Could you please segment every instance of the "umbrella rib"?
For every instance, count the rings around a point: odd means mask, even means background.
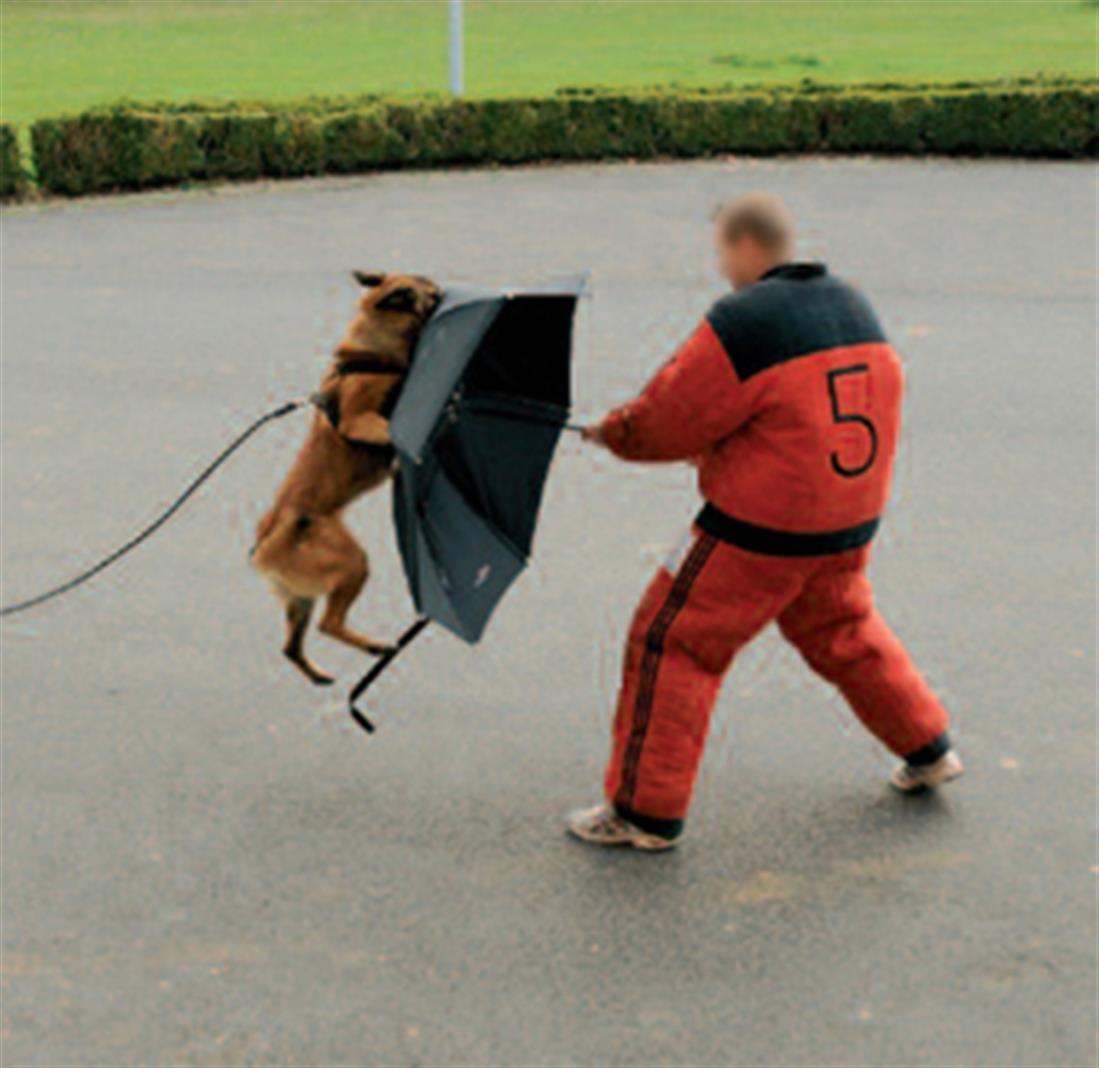
[[[568,430],[581,431],[582,427],[567,422],[569,410],[566,406],[553,405],[524,398],[519,399],[493,394],[487,394],[463,399],[459,402],[460,406],[468,410],[475,415],[521,422]]]
[[[445,470],[440,469],[435,476],[444,478],[454,493],[458,494],[465,506],[525,567],[530,561],[529,554],[522,552],[499,526],[488,516],[474,508],[465,498],[452,479],[447,476]],[[440,532],[428,512],[424,510],[420,515],[423,532],[436,559],[441,559],[443,554],[439,548],[441,544]]]

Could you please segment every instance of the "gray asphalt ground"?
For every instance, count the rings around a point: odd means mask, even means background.
[[[953,710],[969,775],[941,796],[904,800],[885,788],[890,761],[772,632],[742,657],[722,695],[686,844],[672,855],[598,854],[563,837],[561,814],[596,797],[623,636],[635,597],[697,508],[689,469],[631,469],[566,439],[551,477],[534,565],[503,605],[479,648],[430,632],[376,689],[377,734],[368,740],[344,716],[341,697],[363,663],[352,653],[314,636],[316,659],[341,674],[340,691],[313,691],[279,658],[280,611],[245,563],[251,530],[304,433],[304,416],[271,428],[140,554],[65,601],[3,624],[3,1062],[14,1065],[1093,1065],[1095,1061],[1095,173],[1089,164],[798,160],[414,174],[17,208],[3,216],[3,510],[5,602],[27,595],[92,561],[150,517],[241,426],[274,403],[310,390],[356,296],[349,268],[413,269],[446,280],[523,283],[590,266],[595,296],[583,305],[577,331],[577,412],[593,414],[631,394],[715,297],[706,215],[719,197],[760,186],[786,195],[803,224],[803,251],[867,287],[908,361],[907,439],[874,574],[886,613]],[[411,617],[382,492],[355,509],[376,573],[355,617],[373,633],[394,635]]]

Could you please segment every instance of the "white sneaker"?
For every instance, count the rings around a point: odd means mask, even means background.
[[[954,750],[950,749],[935,762],[925,765],[914,766],[902,762],[893,772],[889,781],[894,788],[905,793],[909,793],[934,788],[958,777],[964,772],[964,765]]]
[[[602,803],[591,808],[572,812],[566,820],[567,832],[586,843],[603,846],[627,846],[648,851],[657,851],[669,849],[675,846],[678,840],[646,832],[619,816],[610,804]]]

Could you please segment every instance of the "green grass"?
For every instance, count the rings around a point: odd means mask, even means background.
[[[978,79],[1045,73],[1095,77],[1098,8],[1092,0],[1041,0],[1019,3],[982,0],[863,0],[771,0],[767,2],[566,2],[562,0],[467,0],[467,72],[469,93],[480,96],[548,92],[564,86],[630,86],[771,83],[811,78],[828,83]],[[0,110],[4,119],[21,123],[117,100],[259,99],[280,100],[314,94],[409,93],[446,88],[446,4],[440,0],[250,0],[0,0]]]

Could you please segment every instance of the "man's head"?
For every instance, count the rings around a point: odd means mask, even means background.
[[[777,196],[764,192],[752,192],[733,199],[720,206],[714,216],[714,239],[719,271],[737,290],[753,284],[767,271],[791,259],[794,251],[794,224],[790,212]]]

